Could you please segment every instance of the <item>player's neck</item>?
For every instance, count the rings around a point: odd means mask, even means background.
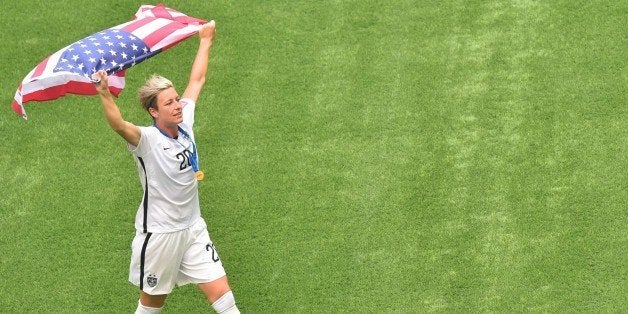
[[[176,124],[172,124],[160,122],[155,121],[155,126],[165,135],[171,138],[177,138],[179,134],[178,129],[178,125]]]

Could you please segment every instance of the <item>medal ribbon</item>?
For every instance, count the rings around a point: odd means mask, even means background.
[[[188,133],[179,126],[178,127],[178,131],[186,138],[192,143],[192,150],[190,158],[190,163],[194,172],[196,173],[197,180],[202,180],[204,176],[202,171],[199,170],[198,156],[195,143],[192,139]],[[170,136],[164,131],[155,124],[153,126],[159,130],[163,135],[169,138],[173,139],[180,145],[185,148],[187,148],[176,139]]]

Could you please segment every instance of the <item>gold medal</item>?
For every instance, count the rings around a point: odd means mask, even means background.
[[[203,171],[200,170],[196,172],[195,176],[197,180],[198,181],[202,181],[204,179],[204,175]]]

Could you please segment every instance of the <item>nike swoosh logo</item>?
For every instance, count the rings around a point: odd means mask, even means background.
[[[170,147],[163,147],[163,149],[164,151],[170,149]]]

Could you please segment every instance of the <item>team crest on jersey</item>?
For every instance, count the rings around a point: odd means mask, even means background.
[[[158,279],[156,275],[152,274],[151,274],[147,276],[146,281],[149,287],[155,287],[157,284]]]

